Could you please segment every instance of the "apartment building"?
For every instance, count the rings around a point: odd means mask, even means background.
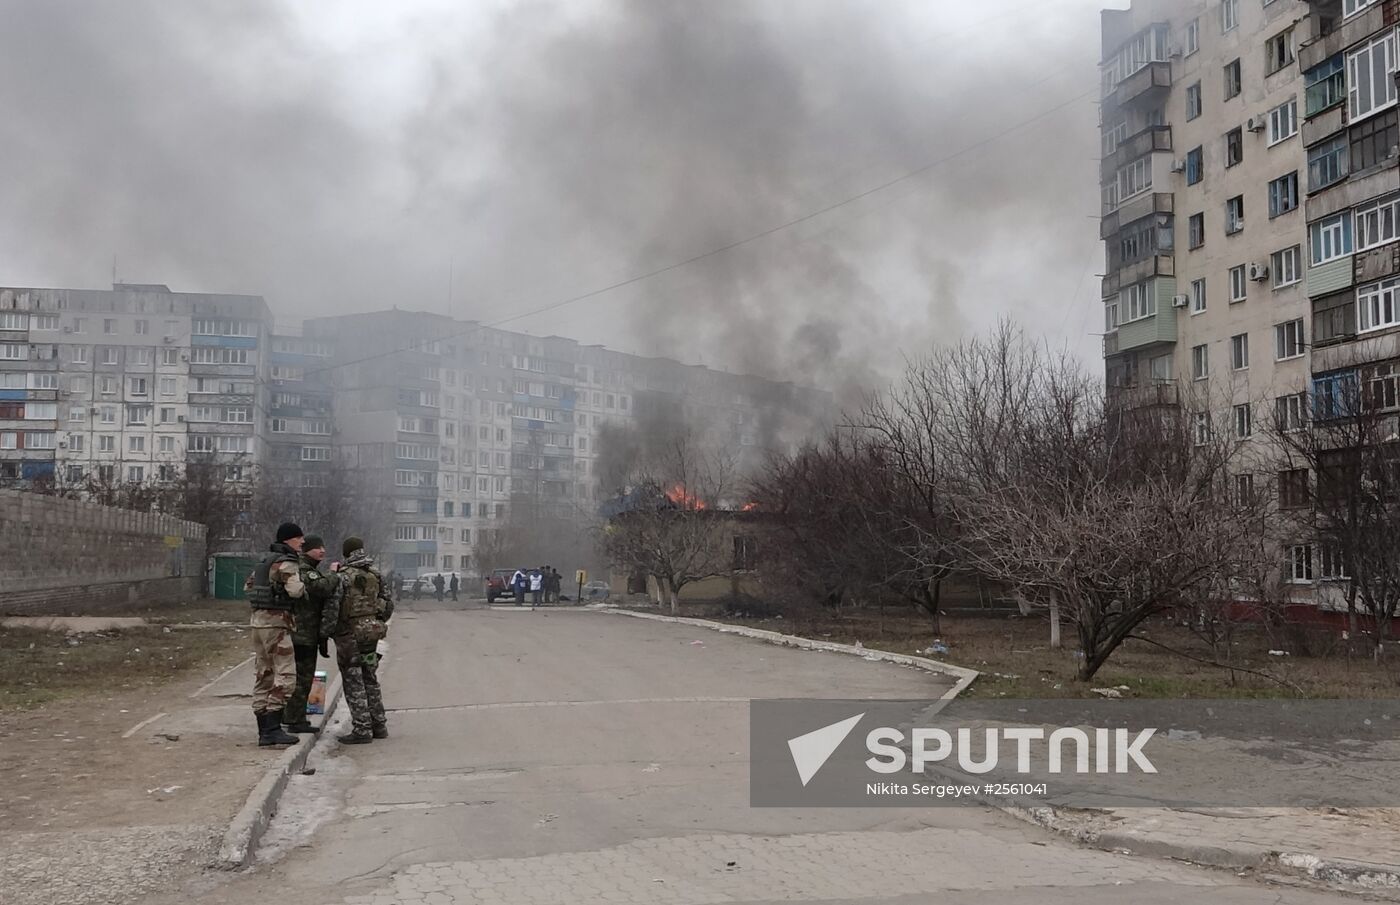
[[[94,482],[107,486],[175,481],[190,458],[226,463],[228,482],[246,484],[259,457],[265,401],[262,374],[270,310],[260,297],[172,292],[165,286],[118,284],[111,290],[0,289],[0,482],[50,481],[75,487]]]
[[[1200,432],[1225,429],[1248,440],[1268,424],[1303,427],[1313,418],[1326,416],[1345,387],[1363,383],[1370,398],[1400,407],[1400,299],[1400,180],[1396,93],[1398,3],[1393,0],[1207,0],[1136,0],[1129,9],[1103,11],[1102,234],[1106,247],[1104,355],[1109,399],[1120,406],[1188,405]],[[1304,538],[1285,551],[1285,578],[1302,586],[1337,575]],[[1239,475],[1239,491],[1250,491],[1251,475]]]
[[[316,319],[306,322],[303,333],[333,351],[335,444],[341,460],[372,480],[391,501],[392,525],[387,544],[391,567],[407,573],[492,566],[475,560],[512,513],[529,525],[571,525],[575,535],[595,519],[599,504],[611,488],[602,486],[600,436],[606,425],[640,425],[661,415],[702,429],[707,441],[728,445],[740,465],[756,463],[765,452],[792,439],[829,414],[831,400],[827,394],[787,384],[627,354],[557,336],[537,337],[429,313],[396,310]]]

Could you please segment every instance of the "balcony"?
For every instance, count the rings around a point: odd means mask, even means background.
[[[1316,298],[1345,289],[1353,285],[1354,277],[1353,255],[1348,255],[1307,269],[1305,275],[1305,294],[1310,298]]]
[[[1354,367],[1368,363],[1393,361],[1400,358],[1400,331],[1391,330],[1360,334],[1329,346],[1313,347],[1311,363],[1313,373],[1321,373]]]
[[[1345,103],[1338,103],[1316,114],[1303,122],[1301,129],[1303,147],[1311,147],[1321,141],[1332,136],[1347,127],[1347,108]]]
[[[1387,165],[1379,168],[1372,168],[1360,174],[1351,176],[1309,195],[1305,203],[1305,217],[1310,222],[1333,215],[1375,198],[1396,192],[1397,174],[1395,166]]]
[[[1340,0],[1326,0],[1326,2],[1309,2],[1318,18],[1326,18],[1336,23],[1331,31],[1301,46],[1296,53],[1300,70],[1306,71],[1375,33],[1383,30],[1388,25],[1384,9],[1388,3],[1376,2],[1359,14],[1343,20]]]
[[[1114,90],[1103,102],[1104,109],[1122,108],[1143,101],[1153,102],[1164,98],[1172,85],[1171,64],[1168,60],[1150,63],[1135,73],[1120,81]]]
[[[1147,154],[1155,152],[1166,152],[1172,150],[1171,126],[1167,125],[1149,127],[1123,140],[1111,154],[1101,160],[1101,182],[1106,182],[1115,177],[1118,170],[1129,163]]]
[[[1150,380],[1142,384],[1108,387],[1107,402],[1110,409],[1131,410],[1159,407],[1175,407],[1180,405],[1179,387],[1175,380],[1164,379],[1162,380]]]
[[[1122,288],[1155,276],[1174,276],[1174,256],[1170,254],[1159,254],[1123,266],[1103,278],[1101,298],[1108,298],[1117,294]]]
[[[1108,351],[1108,342],[1105,343],[1105,354],[1115,354],[1165,344],[1174,344],[1177,340],[1177,309],[1172,307],[1169,298],[1165,305],[1159,303],[1157,314],[1150,317],[1122,324],[1117,328],[1115,348],[1112,353]]]
[[[1113,236],[1123,225],[1131,223],[1155,213],[1173,213],[1173,194],[1163,192],[1153,192],[1140,195],[1123,202],[1117,209],[1105,215],[1101,221],[1100,238],[1106,240]]]
[[[1354,263],[1354,282],[1359,285],[1373,282],[1393,276],[1400,271],[1400,243],[1393,243],[1370,250],[1356,253],[1353,257]]]

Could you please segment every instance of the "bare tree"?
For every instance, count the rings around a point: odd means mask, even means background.
[[[677,612],[680,591],[691,583],[729,573],[733,567],[731,495],[736,489],[734,461],[723,451],[698,449],[689,435],[681,432],[636,467],[625,488],[626,506],[601,529],[600,547],[612,562],[630,571],[644,573],[655,580],[672,613]]]

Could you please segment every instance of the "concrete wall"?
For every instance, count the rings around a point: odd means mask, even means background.
[[[203,562],[205,527],[161,514],[116,509],[95,504],[11,490],[0,491],[0,614],[96,614],[129,605],[187,599],[198,595]]]

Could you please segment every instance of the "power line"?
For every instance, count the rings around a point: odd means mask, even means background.
[[[1096,87],[1070,98],[947,155],[848,197],[732,242],[592,290],[496,320],[478,324],[458,332],[422,338],[426,341],[456,339],[483,327],[492,328],[553,311],[627,287],[734,250],[815,219],[925,174],[943,165],[989,145],[1072,105],[1095,93]],[[415,344],[407,347],[389,349],[358,358],[306,371],[313,373],[341,368],[417,349]]]

